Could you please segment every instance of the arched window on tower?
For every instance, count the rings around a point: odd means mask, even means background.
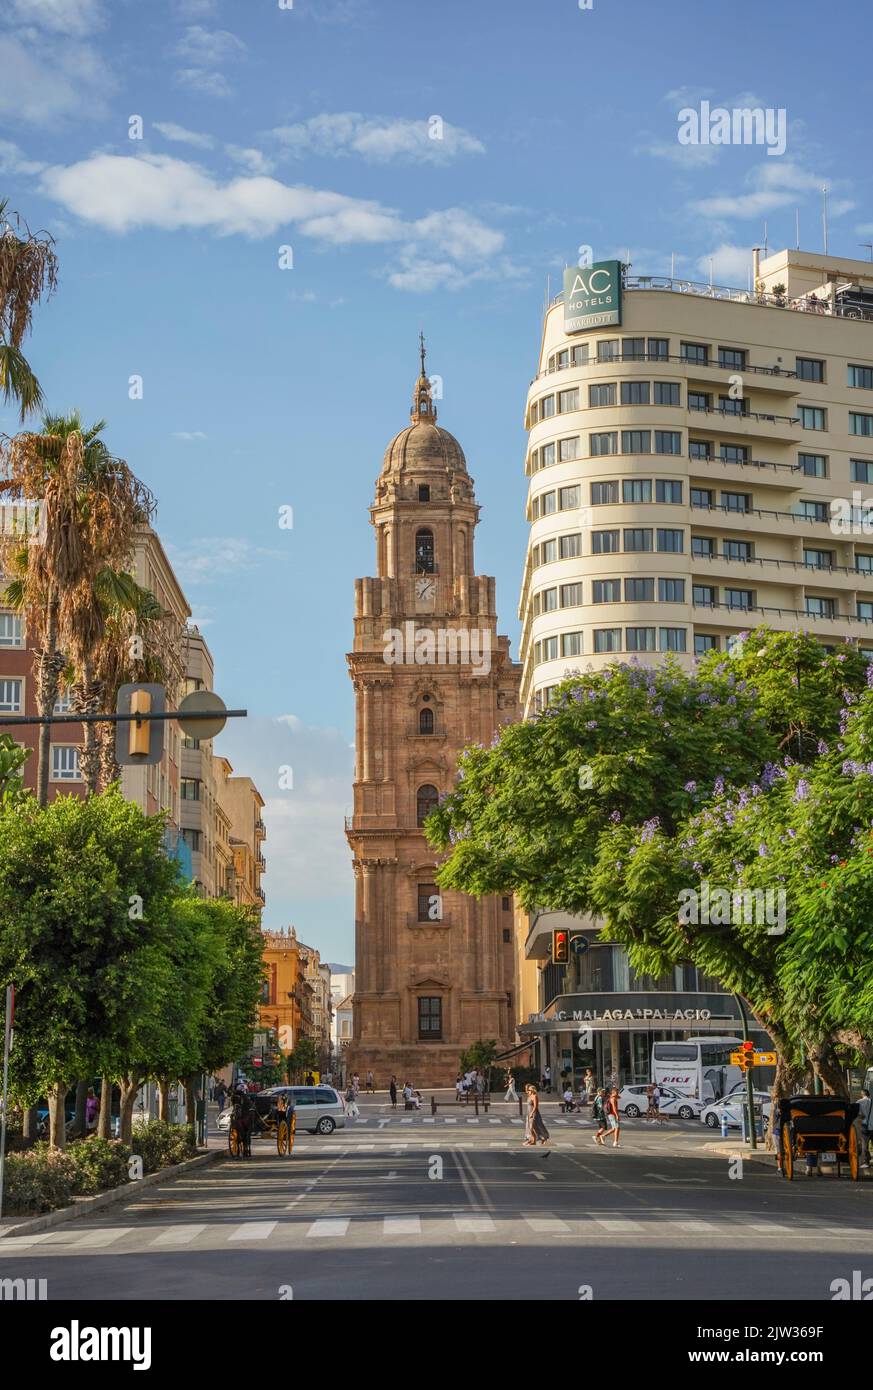
[[[415,572],[419,574],[435,574],[434,536],[431,530],[425,528],[418,531],[415,538]]]
[[[416,799],[417,821],[417,826],[421,828],[429,814],[434,810],[438,803],[439,795],[436,787],[430,784],[425,784],[418,788]]]
[[[419,734],[424,735],[431,735],[434,731],[434,714],[432,709],[428,708],[422,708],[419,713]]]
[[[430,502],[430,486],[425,484],[420,484],[418,487],[418,500],[421,502]]]

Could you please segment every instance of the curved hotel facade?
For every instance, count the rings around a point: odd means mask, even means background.
[[[526,411],[529,538],[520,601],[523,711],[531,716],[566,675],[615,660],[655,662],[672,652],[687,667],[710,648],[726,649],[733,635],[763,623],[782,630],[813,632],[824,644],[849,641],[873,652],[873,510],[865,505],[873,496],[873,263],[785,250],[751,266],[751,292],[669,279],[628,277],[616,260],[565,272],[565,290],[546,309],[536,376],[530,386]],[[733,998],[688,965],[659,980],[635,976],[621,946],[593,944],[597,924],[547,915],[518,923],[527,1010],[521,1034],[540,1041],[539,1062],[559,1071],[593,1065],[600,1078],[646,1081],[652,1041],[708,1032],[736,1033],[739,1015]],[[584,933],[592,944],[569,972],[548,962],[551,930],[563,925]],[[582,1023],[591,1033],[582,1049],[576,1036]]]

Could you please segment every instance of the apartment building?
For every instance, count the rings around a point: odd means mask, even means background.
[[[292,1051],[303,1036],[313,1036],[312,986],[305,973],[305,966],[310,951],[298,942],[294,926],[276,931],[262,931],[263,945],[264,981],[259,1009],[259,1020],[262,1029],[273,1030],[280,1049],[284,1052]]]
[[[217,801],[227,822],[226,850],[229,870],[228,893],[238,905],[252,907],[260,916],[265,900],[265,894],[261,884],[261,876],[266,867],[262,846],[267,833],[262,815],[265,803],[251,778],[233,775],[233,767],[225,757],[217,756],[213,760]],[[225,860],[225,850],[217,833],[220,859]]]
[[[181,741],[180,819],[182,838],[191,851],[193,880],[199,891],[208,897],[220,896],[228,890],[227,858],[220,852],[219,843],[222,828],[229,835],[229,818],[218,802],[212,740],[183,735]],[[186,695],[196,691],[214,689],[214,664],[208,645],[197,627],[188,625],[183,646],[185,666],[184,690]]]
[[[567,672],[617,658],[652,661],[671,651],[685,665],[712,648],[725,649],[732,635],[761,623],[783,630],[812,631],[824,642],[849,641],[873,652],[873,530],[862,508],[873,484],[873,263],[790,250],[750,264],[751,290],[733,289],[658,277],[630,277],[616,261],[565,273],[566,290],[546,310],[536,377],[530,387],[526,411],[529,541],[520,601],[523,708],[537,709]]]

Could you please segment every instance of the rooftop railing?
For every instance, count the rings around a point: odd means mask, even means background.
[[[630,292],[638,290],[680,293],[717,300],[862,320],[873,321],[873,306],[858,305],[850,302],[834,303],[811,294],[790,299],[786,296],[759,291],[753,291],[666,276],[625,276],[623,278],[623,289]],[[565,301],[562,290],[550,300],[550,308]]]

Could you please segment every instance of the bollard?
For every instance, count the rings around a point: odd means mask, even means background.
[[[431,1114],[436,1116],[437,1110],[437,1103],[433,1094],[431,1097]]]
[[[518,1100],[518,1106],[519,1118],[523,1118],[522,1097],[520,1094],[517,1098]]]
[[[479,1111],[479,1094],[477,1090],[474,1096],[475,1112],[478,1117]]]
[[[721,1136],[725,1139],[729,1138],[729,1131],[727,1114],[727,1110],[723,1108],[721,1115]]]

